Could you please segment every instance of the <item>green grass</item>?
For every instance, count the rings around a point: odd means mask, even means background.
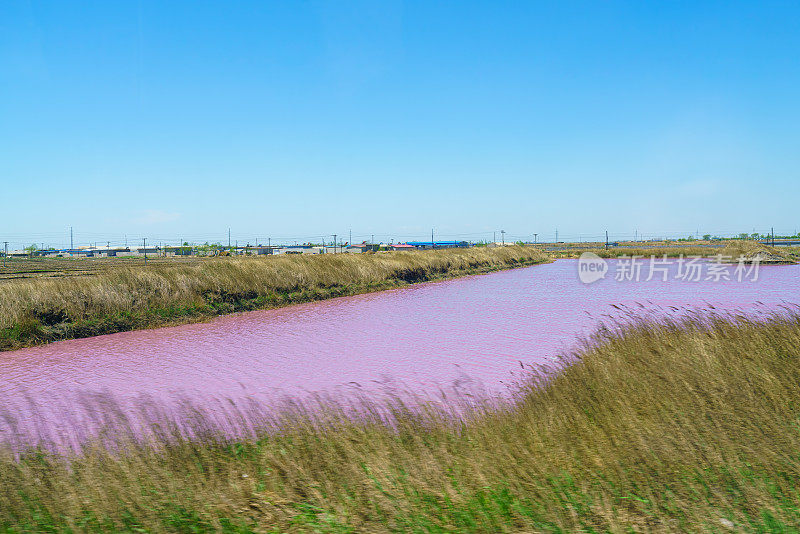
[[[34,449],[17,458],[10,452],[0,454],[0,532],[666,532],[693,531],[798,532],[800,512],[800,317],[775,318],[766,322],[712,319],[632,326],[619,335],[605,331],[572,357],[573,363],[557,374],[531,375],[515,403],[504,407],[486,405],[454,418],[432,407],[409,408],[401,404],[365,406],[366,414],[356,421],[332,405],[322,412],[285,414],[277,426],[266,427],[276,414],[263,412],[265,430],[251,438],[232,440],[221,437],[209,423],[193,422],[202,437],[184,438],[176,431],[164,439],[124,443],[115,453],[96,445],[66,458]]]

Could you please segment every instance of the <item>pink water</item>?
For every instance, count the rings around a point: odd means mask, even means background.
[[[271,400],[302,397],[319,392],[327,393],[408,391],[438,394],[455,389],[483,395],[503,396],[521,375],[521,364],[546,363],[575,345],[577,338],[591,333],[602,320],[620,315],[620,306],[659,313],[702,306],[758,314],[800,304],[800,266],[761,267],[758,281],[686,282],[682,281],[618,282],[611,277],[588,286],[578,281],[576,260],[560,260],[555,263],[375,293],[218,318],[208,323],[107,335],[0,354],[0,405],[24,422],[32,405],[38,405],[38,416],[57,433],[71,433],[82,418],[67,417],[63,411],[78,411],[77,395],[105,390],[124,400],[146,395],[167,402],[180,396],[202,404],[220,398]]]

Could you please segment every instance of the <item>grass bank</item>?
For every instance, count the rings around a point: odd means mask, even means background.
[[[737,261],[741,255],[747,261],[751,261],[755,256],[759,256],[761,263],[795,263],[800,260],[800,255],[797,248],[781,247],[771,247],[754,241],[742,240],[727,240],[721,241],[686,242],[679,244],[672,242],[655,243],[637,242],[628,242],[606,249],[602,245],[598,246],[583,244],[571,244],[563,246],[556,250],[548,250],[545,245],[540,247],[553,258],[578,258],[584,252],[592,252],[603,258],[617,258],[622,256],[661,257],[665,256],[673,258],[683,256],[697,256],[711,258],[718,255],[723,255],[723,261]]]
[[[720,254],[729,261],[735,262],[741,259],[748,262],[756,261],[766,264],[783,264],[796,263],[800,258],[794,251],[784,247],[774,247],[751,241],[733,240],[726,243],[725,247],[720,250]]]
[[[546,255],[532,248],[506,247],[502,248],[452,249],[422,252],[374,254],[299,255],[275,257],[211,258],[192,264],[162,262],[148,267],[123,265],[78,277],[10,279],[0,283],[0,351],[54,341],[203,320],[214,316],[241,311],[260,309],[397,287],[407,284],[523,266],[549,261]]]
[[[533,376],[514,407],[473,412],[462,420],[398,409],[392,427],[376,421],[353,422],[336,416],[288,417],[278,432],[232,442],[205,431],[202,438],[151,441],[112,454],[102,447],[91,448],[68,460],[32,450],[20,459],[0,453],[0,531],[144,532],[287,532],[654,532],[705,531],[794,532],[800,522],[800,317],[761,322],[719,321],[636,326],[621,334],[605,334],[576,355],[575,363],[551,378]]]
[[[592,252],[603,258],[617,258],[623,256],[640,256],[648,258],[652,256],[661,257],[665,255],[672,258],[682,256],[693,256],[710,257],[720,253],[724,246],[719,244],[697,245],[682,245],[666,244],[658,246],[644,243],[622,246],[615,246],[607,249],[602,246],[589,246],[577,244],[555,250],[546,250],[547,254],[554,258],[578,258],[583,252]]]

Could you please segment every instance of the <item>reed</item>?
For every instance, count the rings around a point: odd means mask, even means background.
[[[267,257],[212,258],[190,263],[165,261],[146,267],[123,264],[80,276],[4,280],[0,285],[0,351],[58,340],[202,320],[221,314],[258,309],[396,287],[407,284],[534,264],[549,261],[547,256],[533,248],[503,247],[369,254],[338,254]]]
[[[720,250],[720,254],[732,261],[736,261],[740,259],[744,261],[752,261],[757,258],[762,263],[796,263],[800,257],[793,251],[783,247],[781,248],[769,246],[754,241],[738,240],[731,240]]]
[[[751,261],[755,255],[760,255],[764,263],[795,263],[800,260],[800,255],[797,250],[789,247],[770,247],[754,241],[742,240],[727,240],[712,242],[686,242],[680,245],[674,242],[652,243],[628,243],[606,249],[602,245],[594,244],[574,244],[559,250],[546,251],[552,258],[576,258],[585,252],[592,252],[603,258],[618,258],[623,256],[664,257],[696,256],[709,258],[720,255],[724,257],[723,261],[737,261],[740,255]]]
[[[648,532],[709,531],[792,532],[800,522],[800,431],[800,317],[775,317],[767,322],[701,317],[676,322],[646,323],[602,331],[566,360],[559,373],[531,373],[516,402],[506,407],[488,406],[455,418],[432,409],[425,411],[395,406],[391,425],[368,415],[355,421],[331,409],[324,413],[288,415],[271,430],[246,439],[228,440],[201,423],[191,439],[180,435],[128,444],[115,450],[96,445],[68,458],[37,450],[0,454],[0,530],[7,532],[212,532]]]
[[[612,247],[605,249],[602,245],[594,246],[576,246],[559,250],[547,250],[548,255],[554,258],[577,258],[585,252],[592,252],[603,258],[616,258],[626,256],[639,256],[647,258],[653,256],[661,258],[665,255],[672,258],[682,256],[686,257],[691,256],[710,257],[720,253],[723,246],[668,245],[660,246],[636,246]]]

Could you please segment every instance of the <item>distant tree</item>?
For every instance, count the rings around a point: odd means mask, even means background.
[[[705,241],[711,240],[712,236],[711,234],[704,234],[703,236],[703,240],[707,240]]]

